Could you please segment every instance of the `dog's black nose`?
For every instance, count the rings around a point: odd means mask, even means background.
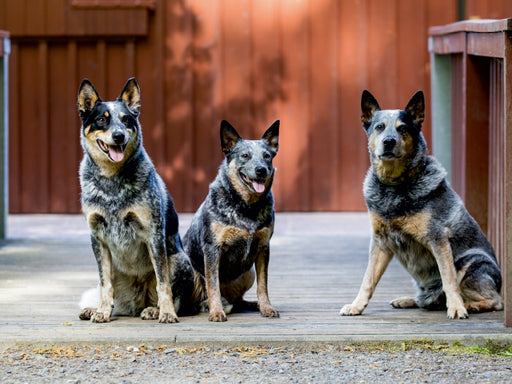
[[[112,137],[115,143],[115,144],[119,145],[124,144],[125,139],[125,135],[124,132],[120,131],[115,131],[114,133],[113,131]]]
[[[264,167],[257,167],[255,170],[256,176],[262,178],[267,176],[267,169]]]
[[[394,148],[396,144],[396,139],[392,137],[385,137],[383,140],[383,144],[385,152],[386,151],[392,151]]]

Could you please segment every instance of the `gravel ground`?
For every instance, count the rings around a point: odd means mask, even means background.
[[[350,346],[286,347],[190,348],[159,346],[100,346],[96,347],[82,346],[77,347],[71,346],[46,348],[28,347],[6,348],[0,354],[0,378],[2,383],[151,383],[339,383],[509,383],[512,376],[512,358],[508,356],[478,353],[466,348],[455,349],[451,346],[411,345],[396,346],[372,347]]]

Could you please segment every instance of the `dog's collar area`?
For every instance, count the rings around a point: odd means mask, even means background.
[[[407,180],[415,177],[419,174],[425,169],[426,165],[426,161],[422,160],[417,166],[411,169],[400,176],[395,178],[389,177],[382,177],[382,178],[377,175],[377,177],[380,183],[385,185],[394,186],[402,184]]]
[[[100,150],[106,154],[111,161],[115,162],[119,162],[123,160],[124,158],[124,151],[127,145],[111,145],[107,144],[101,140],[97,138],[97,143]]]

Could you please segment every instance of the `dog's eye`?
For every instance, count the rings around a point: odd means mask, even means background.
[[[401,124],[403,125],[400,125],[396,128],[398,133],[402,134],[402,135],[407,133],[407,126],[405,124]]]
[[[249,154],[247,153],[242,153],[241,156],[242,159],[247,159],[249,158]]]
[[[106,119],[103,117],[99,117],[96,121],[98,122],[96,123],[103,124],[106,122]]]
[[[272,156],[268,153],[266,153],[263,155],[264,159],[269,160],[271,157]]]
[[[377,131],[381,131],[384,130],[385,127],[384,124],[377,124],[375,127],[375,128]]]
[[[125,115],[124,117],[123,115],[122,122],[126,125],[128,125],[130,121],[130,120],[129,116]]]

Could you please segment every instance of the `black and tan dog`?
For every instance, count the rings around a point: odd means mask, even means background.
[[[81,140],[84,156],[80,166],[80,181],[82,192],[82,209],[91,230],[92,248],[98,265],[100,281],[99,304],[97,308],[85,307],[80,315],[80,319],[89,319],[98,323],[110,321],[112,314],[134,316],[140,315],[142,319],[158,319],[162,323],[178,322],[177,312],[186,313],[190,310],[194,283],[193,270],[189,259],[183,251],[178,231],[178,218],[171,198],[142,145],[141,127],[138,121],[140,105],[140,90],[134,78],[128,80],[118,99],[114,101],[103,102],[93,86],[87,79],[82,81],[78,96],[78,109],[82,121]]]
[[[235,309],[259,310],[263,317],[279,317],[279,312],[271,306],[268,296],[267,283],[269,259],[269,241],[273,233],[274,221],[273,196],[271,190],[275,170],[272,162],[278,150],[279,121],[274,122],[263,135],[260,140],[243,140],[232,126],[227,121],[222,121],[220,131],[221,146],[225,156],[217,176],[210,186],[209,193],[193,218],[191,225],[184,237],[184,247],[192,262],[193,267],[200,275],[196,284],[201,299],[208,299],[209,320],[217,322],[226,321],[227,317],[222,304],[223,298],[233,305]],[[257,285],[257,303],[246,302],[243,298],[244,294],[251,288],[255,279],[254,265],[256,267]]]
[[[502,310],[503,306],[499,293],[501,286],[501,276],[493,249],[478,225],[465,208],[462,201],[445,180],[446,172],[434,158],[426,155],[427,147],[421,132],[421,125],[424,119],[424,97],[420,90],[411,99],[404,110],[381,110],[376,100],[367,90],[362,93],[362,121],[368,137],[371,165],[364,183],[364,194],[370,217],[372,232],[369,261],[360,290],[352,304],[346,305],[340,311],[340,315],[360,315],[366,307],[379,280],[394,255],[417,282],[418,293],[415,298],[403,297],[390,302],[396,308],[447,309],[448,318],[466,318],[469,312]]]

